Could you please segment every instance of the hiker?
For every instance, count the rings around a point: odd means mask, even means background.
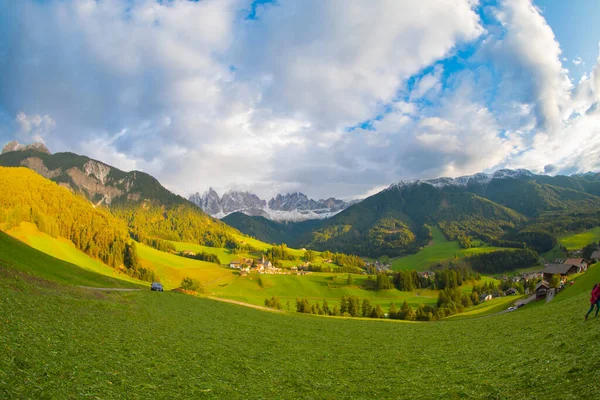
[[[597,282],[597,284],[595,284],[591,293],[591,297],[590,300],[591,306],[589,310],[585,316],[585,320],[587,320],[589,315],[596,306],[596,311],[595,316],[597,317],[598,316],[598,312],[600,308],[600,286]]]

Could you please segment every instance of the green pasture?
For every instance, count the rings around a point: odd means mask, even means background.
[[[392,270],[411,270],[424,271],[438,262],[455,258],[461,258],[469,255],[494,251],[504,249],[498,247],[482,245],[482,241],[474,240],[473,247],[468,249],[461,249],[457,241],[448,241],[441,231],[438,227],[432,227],[432,243],[415,254],[408,256],[395,259],[392,262]]]
[[[166,289],[178,288],[184,277],[190,277],[199,281],[203,284],[207,285],[222,279],[226,279],[232,277],[234,272],[227,267],[213,263],[196,260],[157,250],[141,243],[137,243],[136,247],[143,266],[151,269],[156,272]]]
[[[28,245],[18,249],[25,249],[29,246],[35,249],[52,257],[66,262],[75,265],[81,269],[93,272],[116,279],[104,281],[107,282],[114,282],[119,285],[113,287],[123,287],[123,281],[135,284],[147,284],[121,273],[99,261],[91,258],[76,248],[72,242],[63,238],[54,238],[38,230],[34,224],[23,222],[17,227],[15,227],[7,232],[13,237]]]
[[[13,269],[0,269],[0,398],[161,398],[236,399],[259,398],[296,399],[332,398],[485,399],[594,399],[600,391],[599,358],[600,319],[582,320],[588,307],[588,291],[574,291],[587,274],[550,303],[486,318],[420,323],[313,316],[293,313],[272,313],[172,292],[101,293],[38,280]]]
[[[417,290],[413,292],[404,292],[394,289],[378,291],[362,289],[368,278],[363,275],[353,275],[353,285],[349,286],[347,282],[347,274],[313,273],[305,275],[266,275],[250,274],[244,277],[237,276],[230,280],[217,281],[206,290],[212,296],[235,300],[257,305],[263,305],[265,299],[274,296],[279,297],[284,305],[288,300],[295,311],[295,299],[298,297],[307,299],[312,303],[325,300],[331,305],[338,304],[343,295],[355,295],[361,299],[366,298],[374,305],[379,304],[386,310],[392,301],[399,306],[405,301],[414,306],[422,304],[434,305],[437,301],[438,292],[431,290]]]
[[[141,288],[142,286],[123,274],[114,277],[58,259],[38,250],[7,234],[0,231],[0,270],[18,270],[33,276],[65,284],[82,286],[112,288]]]
[[[600,241],[600,227],[596,227],[585,231],[577,233],[573,233],[559,237],[557,241],[569,251],[581,249],[587,245],[592,243],[596,243]]]

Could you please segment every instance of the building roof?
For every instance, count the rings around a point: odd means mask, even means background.
[[[543,271],[544,274],[562,274],[564,275],[568,273],[568,271],[574,266],[571,264],[547,264]]]
[[[594,251],[591,256],[591,258],[596,259],[600,259],[600,251]]]
[[[548,282],[544,281],[540,281],[536,286],[535,288],[536,292],[540,287],[544,286],[542,287],[550,288],[550,286]]]
[[[584,260],[583,258],[568,258],[562,263],[565,264],[580,266]]]

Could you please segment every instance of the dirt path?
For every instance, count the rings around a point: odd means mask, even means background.
[[[84,286],[80,286],[78,287],[91,290],[102,291],[114,291],[127,292],[136,291],[140,291],[143,289],[127,288],[106,288],[92,287]]]
[[[279,310],[263,306],[260,306],[238,301],[227,299],[220,298],[209,296],[204,296],[207,298],[213,300],[239,305],[252,308],[257,309],[264,311],[277,312],[281,313],[284,310]]]

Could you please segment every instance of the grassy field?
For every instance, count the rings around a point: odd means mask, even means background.
[[[132,281],[129,277],[122,275],[112,277],[87,268],[83,268],[79,266],[56,258],[35,249],[3,232],[0,231],[0,268],[9,269],[17,269],[33,276],[58,282],[65,284],[96,287],[121,288],[141,288],[140,283],[136,281]],[[0,308],[0,316],[2,311]]]
[[[196,260],[157,250],[148,246],[138,243],[136,246],[143,266],[155,270],[166,289],[171,289],[179,286],[183,278],[188,277],[199,280],[202,284],[207,285],[225,278],[233,277],[233,271],[227,267],[213,263]]]
[[[70,263],[87,270],[111,277],[116,277],[121,280],[139,284],[141,282],[122,273],[118,273],[112,268],[97,260],[91,258],[76,248],[72,242],[63,238],[53,238],[44,233],[39,231],[35,225],[27,222],[22,222],[19,226],[11,229],[7,233],[34,248],[53,257]]]
[[[0,398],[240,398],[294,398],[527,399],[596,399],[600,386],[599,318],[584,322],[582,317],[588,306],[588,288],[580,292],[575,289],[585,276],[550,303],[488,318],[427,323],[406,323],[394,321],[371,321],[271,313],[170,292],[98,293],[30,278],[13,270],[0,268]],[[589,277],[598,273],[596,265]]]
[[[447,318],[448,321],[450,319],[455,320],[466,319],[475,317],[479,317],[494,314],[505,310],[509,307],[513,305],[518,300],[527,296],[507,296],[505,297],[499,297],[485,302],[475,306],[462,313],[453,315]]]
[[[392,301],[399,307],[404,301],[415,307],[422,305],[433,305],[437,302],[438,292],[431,290],[418,290],[411,292],[402,292],[394,289],[382,291],[366,290],[362,288],[367,282],[368,278],[363,275],[353,274],[353,285],[347,285],[347,274],[323,273],[313,273],[301,276],[293,275],[261,275],[253,274],[243,277],[227,267],[211,263],[195,260],[156,250],[148,246],[138,243],[137,248],[143,266],[155,270],[167,291],[179,286],[183,278],[188,277],[199,280],[205,287],[206,295],[234,300],[256,305],[263,305],[266,297],[279,296],[284,306],[289,302],[292,310],[297,297],[306,298],[313,302],[326,300],[331,306],[338,304],[343,295],[355,295],[362,299],[367,298],[374,305],[380,304],[386,311]],[[68,261],[87,270],[133,283],[138,282],[123,274],[116,274],[113,269],[89,257],[75,248],[72,243],[64,239],[55,239],[39,231],[34,225],[25,223],[18,228],[13,229],[9,232],[33,247],[54,257]],[[175,243],[178,249],[184,249],[194,251],[212,251],[227,254],[227,249],[212,248],[184,243]],[[473,285],[467,283],[462,287],[465,292],[470,293]],[[491,278],[483,277],[481,282],[493,280]]]
[[[600,227],[596,227],[583,232],[575,233],[559,237],[557,241],[569,251],[581,249],[588,244],[592,243],[596,243],[600,241]]]
[[[219,281],[207,288],[207,293],[218,297],[241,301],[257,305],[263,305],[266,298],[273,296],[279,297],[284,305],[289,301],[290,307],[294,310],[296,297],[307,298],[310,302],[326,300],[330,305],[339,304],[340,298],[344,295],[355,295],[362,299],[367,298],[373,305],[380,304],[386,311],[391,301],[399,306],[405,301],[414,306],[425,304],[431,305],[437,302],[438,292],[430,290],[419,290],[412,292],[402,292],[395,289],[380,291],[360,289],[368,278],[362,275],[353,275],[353,285],[347,285],[347,274],[314,273],[303,276],[289,275],[259,275],[251,274],[245,277],[235,276],[228,280]]]
[[[433,227],[432,232],[433,237],[432,240],[434,242],[417,253],[409,256],[395,259],[392,263],[392,270],[410,270],[414,269],[418,271],[424,271],[433,265],[440,261],[451,259],[456,257],[461,258],[468,255],[493,251],[503,249],[498,247],[488,246],[479,247],[481,241],[473,241],[474,247],[467,249],[461,249],[457,241],[448,241],[438,227]]]
[[[249,252],[234,254],[231,249],[209,247],[196,244],[177,242],[171,242],[175,247],[177,251],[192,251],[197,253],[204,252],[217,255],[222,264],[227,265],[231,262],[242,258],[251,258],[259,260],[265,250],[269,249],[273,246],[254,239],[246,238],[241,236],[237,238],[240,240],[244,239],[246,243],[250,243],[261,251],[249,253]],[[295,249],[289,248],[289,253],[297,258],[297,260],[282,260],[282,266],[286,268],[295,267],[302,263],[305,251],[301,249]],[[313,263],[317,265],[328,266],[334,269],[338,267],[332,263],[326,263],[320,253],[316,251],[316,256]]]

